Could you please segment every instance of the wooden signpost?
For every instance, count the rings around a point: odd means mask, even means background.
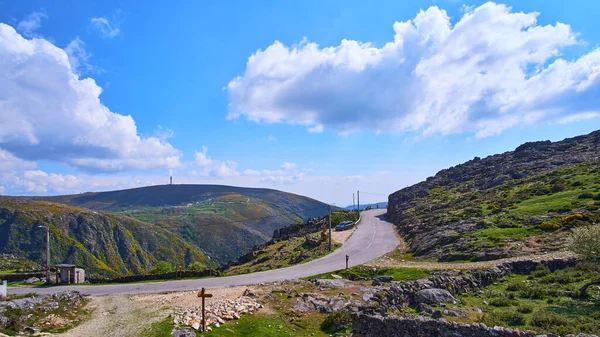
[[[202,299],[202,323],[203,331],[206,331],[206,324],[205,305],[205,298],[214,296],[211,294],[206,293],[205,288],[202,288],[200,292],[198,292],[198,297],[201,297]]]

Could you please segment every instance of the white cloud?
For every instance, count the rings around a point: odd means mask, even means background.
[[[51,160],[90,170],[109,171],[141,170],[176,167],[180,165],[181,153],[170,144],[156,137],[139,137],[134,118],[113,112],[103,105],[99,97],[102,90],[91,78],[78,78],[66,52],[43,39],[25,39],[10,26],[0,23],[0,112],[0,147],[14,156],[28,161]]]
[[[120,34],[120,30],[118,24],[113,21],[112,24],[106,17],[95,17],[90,19],[90,25],[94,28],[100,33],[102,37],[109,38],[113,38]]]
[[[243,173],[243,175],[248,176],[258,176],[260,175],[260,171],[252,169],[246,169]]]
[[[276,141],[277,139],[277,138],[271,135],[269,135],[267,139],[269,141]]]
[[[262,182],[268,182],[276,184],[293,184],[303,180],[305,174],[301,172],[297,173],[290,176],[277,175],[273,175],[267,176],[261,179]]]
[[[91,64],[89,61],[92,56],[85,48],[85,43],[78,36],[69,43],[65,49],[64,49],[68,56],[69,62],[73,71],[79,75],[86,73],[101,73],[102,69]]]
[[[579,43],[569,25],[559,23],[543,26],[536,23],[537,13],[512,13],[510,7],[489,2],[476,8],[463,8],[464,14],[453,27],[446,12],[435,7],[419,12],[413,20],[394,23],[394,39],[380,47],[351,40],[343,40],[339,46],[322,48],[305,40],[298,45],[288,47],[277,41],[264,50],[259,50],[248,59],[244,74],[230,81],[227,88],[231,109],[227,118],[234,119],[243,116],[250,121],[307,125],[310,132],[320,132],[325,127],[334,129],[343,134],[363,129],[393,132],[416,131],[426,135],[437,133],[444,134],[472,133],[479,137],[494,135],[516,125],[569,120],[570,116],[586,113],[589,117],[600,109],[600,50],[596,49],[572,61],[559,58],[566,47]]]
[[[32,37],[36,36],[35,31],[40,28],[42,19],[47,19],[48,17],[44,12],[37,11],[30,14],[23,20],[17,23],[17,30],[23,34],[23,35],[28,37]]]
[[[36,167],[36,163],[31,161],[27,161],[16,157],[9,152],[5,151],[0,148],[0,172],[28,169],[32,169]]]
[[[286,174],[286,172],[282,170],[270,170],[266,169],[262,171],[263,175],[268,176],[282,175]]]
[[[282,168],[285,170],[291,170],[296,167],[296,164],[295,163],[285,162],[282,164]]]
[[[226,178],[235,177],[239,176],[239,171],[238,173],[236,169],[238,165],[238,163],[233,161],[223,161],[214,167],[210,172],[210,176],[217,178]]]
[[[202,151],[200,152],[196,151],[195,154],[195,160],[196,165],[203,167],[209,166],[212,165],[212,161],[210,157],[207,156],[207,147],[203,145],[202,147]]]

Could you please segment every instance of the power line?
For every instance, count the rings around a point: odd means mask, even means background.
[[[361,189],[360,193],[371,195],[378,196],[382,196],[387,197],[390,195],[385,194],[381,194],[366,192],[362,190]]]

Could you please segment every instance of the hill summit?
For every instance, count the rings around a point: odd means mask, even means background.
[[[482,159],[477,157],[467,162],[441,171],[424,181],[391,194],[388,199],[387,216],[398,228],[409,244],[409,252],[419,258],[435,258],[442,261],[463,260],[485,260],[531,253],[554,251],[564,247],[569,229],[584,224],[598,221],[600,204],[600,130],[586,135],[555,142],[545,141],[525,143],[513,151],[490,156]]]

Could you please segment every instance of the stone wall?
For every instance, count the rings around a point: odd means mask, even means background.
[[[192,277],[219,276],[221,272],[209,269],[199,271],[183,271],[160,274],[134,275],[112,278],[107,278],[95,276],[96,277],[88,277],[87,281],[92,284],[111,283],[122,283],[135,282],[147,280],[157,280],[170,279]]]
[[[0,275],[0,280],[5,280],[9,282],[15,282],[24,281],[30,278],[34,277],[42,279],[45,279],[46,275],[45,271],[40,272],[24,273],[20,273],[8,274]],[[51,270],[51,274],[55,273]]]
[[[569,258],[567,259],[557,259],[537,261],[529,260],[506,262],[490,268],[482,270],[456,271],[441,271],[433,273],[429,278],[406,282],[392,282],[389,287],[384,289],[383,293],[379,294],[378,299],[381,304],[396,306],[401,306],[406,303],[410,305],[414,305],[414,296],[418,291],[426,289],[444,289],[454,294],[461,294],[471,292],[492,284],[504,277],[511,274],[520,274],[525,275],[530,273],[541,266],[545,266],[551,271],[563,269],[576,264],[576,258]]]
[[[376,337],[382,336],[399,337],[458,337],[462,336],[467,337],[535,337],[535,333],[528,331],[522,332],[517,329],[504,328],[496,326],[492,328],[480,323],[467,324],[452,322],[442,319],[432,319],[420,316],[414,317],[403,317],[393,316],[385,317],[374,315],[366,315],[358,313],[353,313],[352,318],[353,336]],[[579,334],[577,337],[598,337],[595,335]],[[561,337],[554,335],[536,335],[540,337],[545,336]]]

